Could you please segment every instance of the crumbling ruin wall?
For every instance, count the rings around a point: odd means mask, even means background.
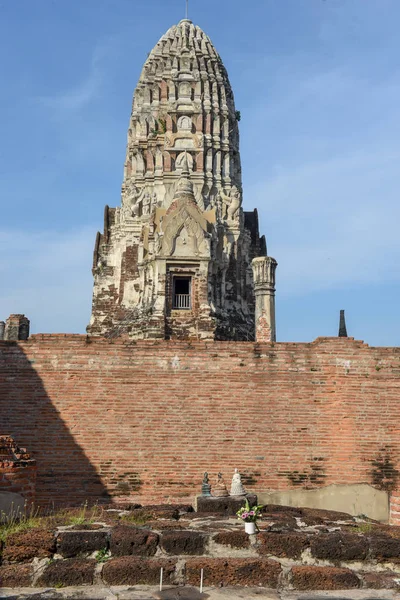
[[[330,484],[368,483],[379,489],[387,490],[393,496],[392,517],[398,518],[400,459],[400,348],[373,348],[351,338],[319,338],[311,343],[268,343],[149,341],[132,342],[68,335],[35,335],[25,342],[0,342],[0,422],[19,442],[33,451],[38,465],[37,494],[40,501],[77,501],[89,498],[127,497],[142,502],[190,500],[199,492],[203,471],[209,471],[212,477],[222,470],[227,480],[238,467],[249,490],[313,489]]]
[[[27,452],[25,448],[18,447],[15,441],[9,436],[0,436],[0,494],[4,492],[14,494],[19,494],[25,501],[27,505],[33,503],[35,499],[36,467],[36,462]]]

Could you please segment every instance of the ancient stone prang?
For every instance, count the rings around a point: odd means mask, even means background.
[[[30,321],[25,315],[21,314],[11,314],[7,319],[4,324],[4,321],[0,321],[0,340],[11,341],[26,340],[29,338],[30,326]]]
[[[238,122],[239,118],[227,73],[220,57],[206,34],[189,20],[185,19],[168,30],[151,52],[143,68],[134,96],[129,128],[120,208],[105,208],[103,234],[97,233],[93,264],[94,286],[92,314],[87,333],[112,337],[124,334],[132,338],[254,340],[256,301],[258,318],[262,313],[267,321],[264,331],[270,331],[270,340],[275,336],[274,295],[274,272],[277,262],[266,257],[266,241],[259,235],[257,211],[244,212],[242,208],[242,185]],[[269,261],[264,279],[254,293],[252,259]]]

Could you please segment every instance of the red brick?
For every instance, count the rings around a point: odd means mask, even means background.
[[[372,348],[350,338],[321,338],[311,343],[193,342],[142,340],[135,343],[121,339],[111,340],[75,335],[40,335],[16,344],[0,341],[0,414],[17,441],[32,453],[40,466],[37,482],[37,501],[40,505],[122,497],[144,504],[190,502],[200,490],[203,471],[210,470],[211,483],[221,469],[228,483],[235,467],[239,467],[249,491],[316,488],[330,484],[351,484],[365,482],[390,490],[398,488],[400,419],[400,384],[399,351],[395,348]],[[393,492],[392,519],[396,519],[398,496]]]

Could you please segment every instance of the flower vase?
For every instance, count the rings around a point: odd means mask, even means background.
[[[245,522],[245,532],[250,535],[256,533],[256,526],[255,522]]]

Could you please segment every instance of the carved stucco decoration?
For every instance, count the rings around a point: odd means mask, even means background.
[[[251,266],[253,257],[264,256],[266,249],[259,236],[257,213],[241,211],[242,191],[239,145],[238,115],[226,68],[207,35],[189,20],[185,19],[165,32],[148,57],[136,88],[129,125],[121,209],[107,208],[104,234],[97,235],[93,261],[94,286],[92,316],[87,332],[97,335],[116,335],[125,329],[133,338],[196,335],[204,339],[254,339],[256,294],[272,293],[268,286],[253,286]],[[174,262],[182,270],[193,259],[200,265],[194,293],[201,299],[202,313],[192,315],[196,323],[188,323],[188,331],[178,333],[168,315],[172,292],[166,276],[167,263]],[[267,317],[272,321],[272,308]]]
[[[239,210],[241,206],[242,202],[241,194],[238,188],[234,185],[230,191],[229,195],[225,193],[221,188],[219,194],[222,201],[221,204],[221,216],[223,219],[227,219],[231,221],[235,221],[239,215]]]
[[[207,231],[207,222],[201,214],[194,202],[187,198],[179,200],[176,207],[167,215],[163,223],[164,233],[163,240],[161,246],[161,254],[165,256],[171,256],[176,254],[178,237],[182,236],[181,242],[188,245],[186,255],[203,256],[209,256],[209,243]],[[183,238],[187,232],[187,239]]]

